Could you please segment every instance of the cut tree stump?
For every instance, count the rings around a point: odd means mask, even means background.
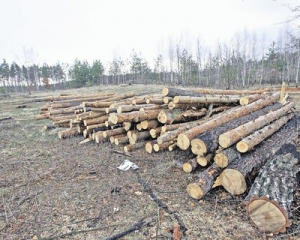
[[[249,135],[259,129],[267,125],[277,119],[285,115],[295,106],[295,102],[290,102],[281,108],[275,111],[269,113],[265,115],[261,116],[254,120],[244,124],[236,128],[231,130],[224,133],[219,136],[219,145],[223,147],[223,148],[227,148],[229,147],[243,138]]]
[[[194,138],[191,142],[191,146],[192,152],[196,155],[201,156],[205,156],[206,154],[213,153],[216,151],[219,146],[218,139],[220,134],[221,134],[229,130],[236,128],[236,126],[239,126],[257,118],[262,115],[264,115],[270,112],[278,109],[282,107],[282,104],[278,103],[273,104],[265,107],[259,110],[255,111],[250,114],[241,117],[227,123],[221,126],[214,128],[209,131],[207,131],[200,135]]]
[[[286,144],[273,156],[268,161],[260,171],[245,199],[247,201],[246,210],[251,222],[262,232],[281,233],[286,231],[286,227],[291,226],[291,221],[289,220],[292,216],[291,209],[291,205],[293,200],[294,192],[297,187],[297,174],[300,170],[299,164],[300,162],[300,153],[297,152],[294,144]]]
[[[246,115],[252,112],[260,109],[275,102],[280,97],[280,92],[276,92],[270,96],[266,96],[263,98],[248,105],[232,109],[217,115],[210,120],[202,124],[192,128],[185,132],[178,135],[177,145],[180,149],[184,150],[188,149],[190,145],[190,141],[197,136],[216,127],[221,126],[235,119]]]
[[[275,154],[284,144],[291,143],[295,142],[298,136],[297,125],[297,117],[295,116],[284,126],[280,130],[276,132],[267,139],[256,146],[256,148],[247,153],[241,155],[236,149],[232,147],[224,150],[223,152],[231,151],[231,155],[227,155],[227,159],[226,159],[229,163],[227,167],[217,179],[218,184],[221,184],[227,191],[233,195],[244,193],[246,190],[246,179],[251,179],[251,174],[256,172],[265,164],[267,160]]]

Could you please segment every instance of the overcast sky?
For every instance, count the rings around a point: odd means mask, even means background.
[[[53,64],[57,61],[71,63],[76,59],[92,61],[99,58],[104,64],[118,56],[126,59],[134,48],[136,52],[140,52],[150,62],[160,53],[162,48],[167,47],[170,37],[175,42],[188,40],[192,42],[198,37],[207,45],[212,45],[219,41],[229,39],[237,32],[243,32],[246,28],[249,32],[256,31],[258,36],[264,32],[266,36],[275,40],[280,28],[285,27],[282,23],[293,15],[286,5],[294,6],[298,5],[299,0],[171,0],[27,0],[0,0],[0,58],[4,58],[9,62],[13,61],[22,62],[24,58],[23,49],[32,49],[37,55],[35,62],[41,64],[45,62]]]

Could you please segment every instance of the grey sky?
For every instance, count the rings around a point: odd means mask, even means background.
[[[267,37],[276,39],[276,35],[284,24],[280,24],[293,15],[285,5],[294,6],[298,4],[297,0],[187,0],[54,0],[0,0],[0,27],[1,31],[0,48],[0,58],[5,58],[9,61],[23,61],[23,49],[33,49],[38,55],[35,62],[40,63],[46,62],[52,64],[58,61],[72,63],[76,58],[90,61],[99,59],[106,63],[115,56],[128,58],[133,48],[148,60],[152,61],[168,43],[170,37],[175,42],[186,44],[186,38],[192,44],[198,36],[207,45],[212,45],[219,41],[230,39],[237,31],[242,32],[247,28],[249,32],[255,31],[259,35],[265,32]]]

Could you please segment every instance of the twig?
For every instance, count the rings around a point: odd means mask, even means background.
[[[145,224],[144,219],[144,218],[140,220],[129,229],[123,232],[111,237],[104,239],[107,240],[116,240],[127,235],[128,234],[139,229]]]
[[[168,209],[167,205],[166,205],[159,199],[157,197],[153,192],[151,188],[149,187],[148,183],[145,182],[140,176],[138,172],[133,170],[133,172],[137,175],[138,181],[143,187],[145,191],[147,191],[149,195],[150,195],[154,202],[156,202],[158,206],[162,208],[168,213],[171,215],[175,216],[174,217],[177,221],[180,226],[181,229],[184,234],[187,230],[187,229],[184,224],[182,220],[172,211]]]
[[[116,224],[105,226],[89,229],[82,230],[76,231],[72,231],[68,233],[63,234],[51,237],[45,238],[39,238],[39,240],[51,240],[59,238],[63,238],[65,237],[79,234],[84,233],[95,231],[101,230],[107,228],[119,226],[125,225],[127,223],[118,223],[120,224]]]

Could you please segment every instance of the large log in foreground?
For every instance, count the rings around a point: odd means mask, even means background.
[[[254,111],[261,109],[266,106],[271,104],[278,100],[280,95],[280,92],[276,92],[270,96],[266,96],[263,98],[248,105],[237,108],[230,110],[218,115],[209,121],[205,122],[205,123],[198,126],[192,128],[184,133],[179,134],[178,137],[177,144],[180,149],[185,150],[190,146],[190,141],[197,136],[216,127],[221,126],[235,119],[246,115]]]
[[[267,160],[275,154],[284,144],[291,143],[295,142],[298,136],[297,123],[297,117],[295,116],[283,127],[257,146],[257,147],[249,152],[242,155],[236,150],[232,147],[225,150],[231,149],[230,162],[231,162],[218,178],[218,184],[221,184],[227,191],[233,195],[243,194],[246,190],[246,179],[251,179],[251,173],[256,172],[265,164]]]
[[[292,144],[286,144],[273,156],[268,161],[260,171],[258,176],[252,186],[246,198],[247,203],[246,207],[247,213],[252,223],[262,232],[269,232],[274,233],[285,232],[287,227],[291,225],[290,217],[291,219],[291,204],[293,200],[293,193],[297,186],[297,181],[296,176],[300,169],[299,165],[300,157],[300,153],[296,152],[296,147]]]

